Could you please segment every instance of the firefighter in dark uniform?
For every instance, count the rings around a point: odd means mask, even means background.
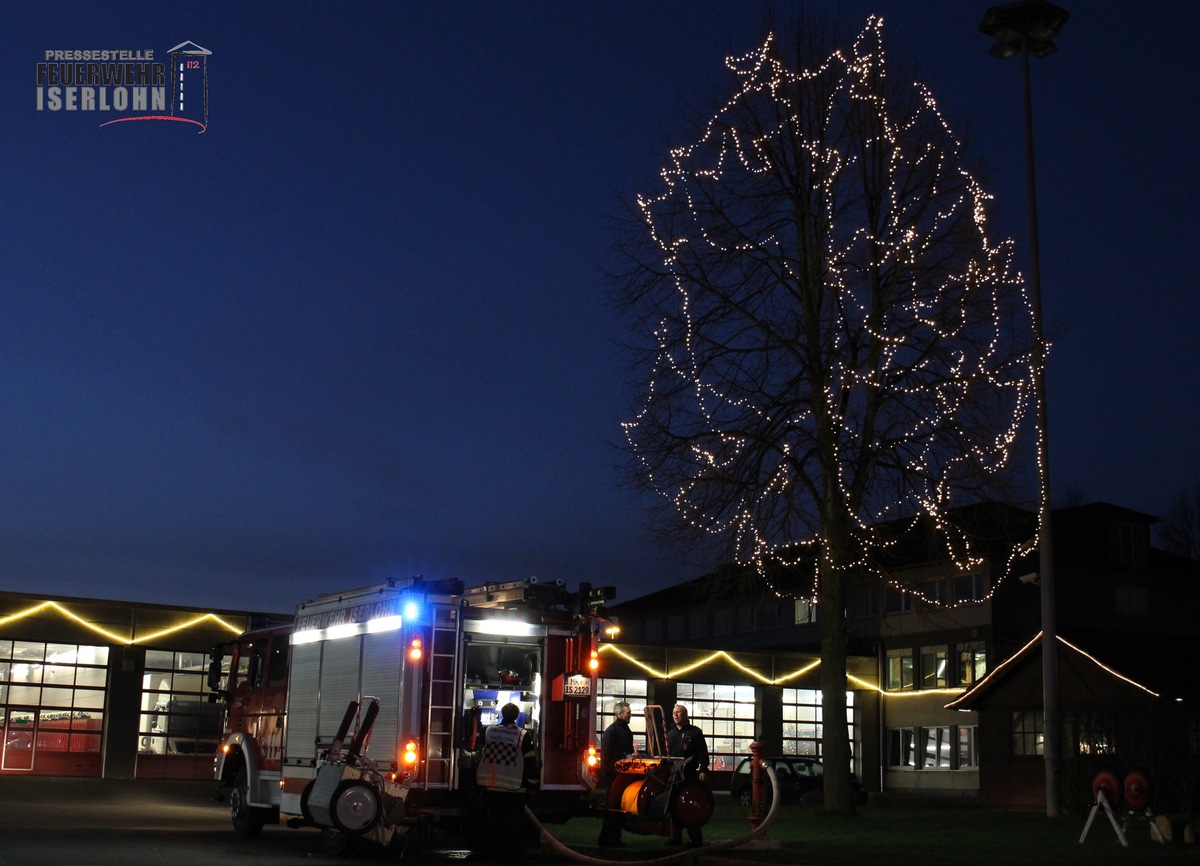
[[[481,854],[496,862],[507,863],[523,862],[523,847],[529,824],[524,813],[527,792],[537,783],[536,750],[531,738],[515,723],[521,711],[516,704],[508,703],[501,708],[501,722],[486,729],[484,741],[476,771],[476,781],[483,790],[483,811],[486,828]]]
[[[687,759],[683,764],[684,778],[705,781],[709,765],[709,755],[703,732],[689,721],[687,708],[682,705],[676,705],[672,712],[673,725],[668,729],[667,736],[668,756]],[[701,847],[703,843],[701,829],[688,827],[689,847]],[[682,845],[682,830],[676,826],[668,844],[675,845]]]
[[[632,709],[626,701],[618,701],[613,707],[615,718],[603,733],[601,740],[601,769],[598,787],[606,792],[615,780],[617,775],[615,764],[634,752],[634,739],[630,724]],[[624,847],[621,838],[621,816],[610,812],[605,814],[598,845],[602,848]]]

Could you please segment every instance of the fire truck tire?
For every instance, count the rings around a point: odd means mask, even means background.
[[[377,822],[381,814],[380,798],[374,787],[360,780],[351,779],[342,781],[335,790],[331,799],[330,818],[336,829],[351,835],[360,835],[371,829]]]
[[[249,805],[248,790],[248,778],[245,768],[240,768],[236,774],[234,784],[230,794],[230,812],[232,825],[236,835],[242,838],[252,838],[260,835],[265,822],[254,811]]]
[[[302,817],[310,824],[316,824],[309,806],[309,801],[311,793],[315,783],[315,779],[307,784],[302,792],[300,800],[300,808]]]

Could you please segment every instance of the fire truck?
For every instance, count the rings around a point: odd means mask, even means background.
[[[229,798],[233,828],[240,836],[256,836],[265,825],[287,817],[289,826],[315,826],[336,838],[363,837],[382,844],[416,826],[436,826],[454,832],[468,829],[467,816],[475,798],[474,762],[484,729],[498,720],[501,706],[511,702],[520,708],[519,722],[536,745],[540,778],[531,804],[541,822],[557,822],[590,811],[595,755],[596,651],[601,607],[615,592],[585,584],[572,593],[561,584],[524,580],[465,588],[460,581],[413,578],[322,596],[299,605],[293,625],[253,631],[213,650],[208,680],[216,699],[226,702],[225,733],[215,756],[215,779]]]

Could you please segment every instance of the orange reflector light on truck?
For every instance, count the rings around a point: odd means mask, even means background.
[[[589,670],[594,673],[599,669],[598,651],[592,649],[589,664]]]
[[[408,656],[411,661],[420,661],[423,655],[423,644],[420,637],[414,637],[410,643],[410,647],[408,651]]]
[[[588,768],[591,769],[598,767],[599,763],[599,758],[596,747],[594,745],[590,745],[587,750],[585,761]]]
[[[407,767],[411,767],[416,764],[418,759],[417,750],[417,743],[411,740],[405,743],[402,759],[403,764]]]

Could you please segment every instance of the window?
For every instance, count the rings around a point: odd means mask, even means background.
[[[935,768],[946,769],[951,767],[952,742],[951,737],[951,726],[924,728],[925,742],[925,751],[923,763],[923,767],[927,769]]]
[[[915,768],[915,737],[913,728],[895,728],[888,731],[888,766],[895,768]]]
[[[760,627],[766,629],[771,629],[779,627],[786,623],[785,615],[780,603],[772,602],[763,602],[762,609],[759,619]]]
[[[884,598],[884,608],[885,614],[895,614],[905,612],[911,610],[911,597],[906,591],[892,586],[885,587]]]
[[[213,752],[221,738],[222,722],[220,705],[208,702],[207,680],[208,660],[204,653],[148,649],[146,653],[146,664],[143,682],[139,736],[139,751],[143,753],[193,755]],[[286,670],[286,654],[281,646],[278,661],[255,656],[249,672],[260,685],[264,678],[282,680]]]
[[[888,649],[885,685],[886,690],[911,690],[914,686],[913,656],[910,649]]]
[[[958,656],[958,684],[963,685],[969,685],[977,682],[984,677],[987,671],[985,645],[983,641],[975,641],[957,644]]]
[[[1044,747],[1044,713],[1040,708],[1030,710],[1016,710],[1012,712],[1012,742],[1013,756],[1042,756]]]
[[[921,689],[943,688],[948,685],[948,674],[947,649],[944,645],[934,647],[922,647],[921,652]]]
[[[959,769],[975,768],[979,767],[978,739],[977,734],[979,729],[975,726],[958,726],[958,765]]]
[[[755,605],[746,603],[739,606],[738,611],[738,627],[740,632],[753,631],[756,627]]]
[[[849,596],[849,616],[856,618],[876,617],[879,613],[879,603],[880,593],[878,587],[859,587],[851,590]]]
[[[1143,550],[1148,544],[1146,538],[1147,532],[1145,527],[1134,523],[1121,521],[1114,521],[1109,524],[1109,552],[1110,560],[1117,565],[1128,566],[1139,566],[1144,562]]]
[[[644,710],[647,703],[647,680],[607,678],[602,677],[597,679],[597,703],[596,707],[597,733],[596,743],[599,744],[602,733],[615,720],[614,704],[621,700],[629,703],[633,714],[630,720],[630,728],[634,735],[635,748],[639,751],[646,751],[645,733],[646,729]]]
[[[749,745],[755,740],[756,726],[754,686],[689,683],[679,682],[676,690],[677,702],[687,708],[690,720],[704,732],[710,756],[710,767],[715,770],[733,770],[741,758],[749,754]]]
[[[976,769],[978,764],[977,726],[940,726],[927,728],[894,728],[887,731],[888,749],[886,759],[889,767],[894,769],[933,770]],[[918,754],[918,743],[922,745]]]
[[[1117,615],[1136,616],[1146,616],[1149,612],[1149,597],[1147,588],[1143,586],[1125,585],[1116,585],[1114,589],[1114,599]]]
[[[645,620],[645,638],[647,642],[654,643],[658,643],[662,641],[662,622],[660,618],[655,617]]]
[[[733,633],[734,623],[735,618],[733,608],[726,606],[721,606],[713,610],[713,634],[717,636],[725,636]]]
[[[916,592],[924,604],[935,607],[943,605],[946,600],[945,595],[945,590],[946,580],[941,578],[920,582],[916,587]]]
[[[676,641],[686,638],[685,625],[685,619],[683,614],[672,614],[667,616],[667,639],[670,641]]]
[[[986,600],[988,589],[987,580],[984,572],[973,572],[959,575],[953,578],[953,587],[954,603],[959,604],[978,602]]]
[[[704,609],[699,609],[691,612],[689,616],[689,635],[693,638],[700,638],[707,637],[709,633],[707,611]]]
[[[10,734],[2,744],[4,769],[33,769],[35,752],[99,753],[101,748],[107,675],[108,647],[15,640],[0,640],[0,704],[27,704],[20,709],[0,709],[0,728],[7,722]],[[19,729],[21,734],[14,738],[13,732]]]
[[[782,696],[782,754],[821,758],[822,721],[822,696],[820,690],[784,688]],[[855,752],[856,728],[854,720],[854,693],[847,690],[847,712],[849,723],[852,756]]]
[[[816,623],[816,615],[817,607],[815,603],[810,600],[796,599],[794,603],[794,623],[795,625]]]
[[[1079,755],[1102,755],[1115,753],[1115,728],[1112,717],[1107,713],[1085,711],[1077,716],[1067,718],[1067,727],[1073,734]]]

